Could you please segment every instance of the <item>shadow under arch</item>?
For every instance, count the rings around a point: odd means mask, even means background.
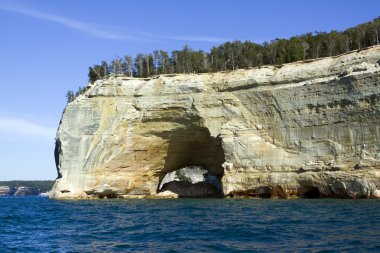
[[[160,137],[168,141],[168,145],[167,154],[165,158],[164,168],[155,174],[158,178],[157,193],[161,191],[159,188],[164,177],[168,173],[190,166],[200,166],[207,170],[208,175],[214,176],[220,180],[220,183],[224,173],[224,169],[222,165],[225,161],[225,157],[220,138],[218,137],[212,137],[208,129],[204,127],[194,126],[184,129],[178,129],[173,131],[161,133]],[[179,187],[183,187],[182,191],[177,192],[171,189],[174,193],[177,193],[181,197],[191,197],[190,195],[182,194],[186,189],[187,186],[189,191],[194,190],[194,187],[208,187],[207,185],[201,184],[190,185],[187,183],[175,182]],[[224,196],[222,184],[221,186],[218,195]],[[198,198],[203,196],[194,196]]]

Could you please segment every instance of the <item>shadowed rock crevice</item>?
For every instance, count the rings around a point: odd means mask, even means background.
[[[262,186],[250,189],[243,191],[238,191],[230,192],[227,197],[234,198],[274,198],[278,199],[278,198],[282,199],[294,197],[296,193],[293,189],[287,189],[279,185],[273,185],[269,186]]]
[[[56,139],[55,142],[55,146],[54,153],[55,163],[57,171],[57,179],[62,178],[62,175],[60,169],[60,161],[59,156],[62,155],[61,141],[58,139]]]
[[[313,199],[317,198],[321,198],[322,197],[320,192],[318,188],[317,187],[313,187],[309,186],[311,187],[304,187],[300,189],[299,190],[299,196],[303,198]]]

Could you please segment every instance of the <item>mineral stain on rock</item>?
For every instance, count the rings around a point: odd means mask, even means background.
[[[330,197],[349,198],[379,198],[380,194],[380,69],[377,63],[380,58],[380,47],[376,46],[365,50],[357,51],[339,56],[286,64],[280,68],[269,66],[253,69],[219,73],[175,75],[161,75],[157,77],[144,79],[115,76],[89,84],[88,89],[65,108],[57,134],[55,156],[59,176],[50,194],[50,198],[135,198],[158,197],[248,197],[281,198],[303,197],[308,198]]]

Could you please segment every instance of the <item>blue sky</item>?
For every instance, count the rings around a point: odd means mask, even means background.
[[[116,56],[150,52],[156,49],[172,50],[177,49],[188,43],[193,49],[207,50],[228,40],[249,40],[258,42],[316,31],[342,30],[370,20],[380,15],[380,0],[347,0],[343,1],[323,0],[316,1],[284,0],[249,1],[245,0],[222,1],[224,0],[145,1],[57,0],[0,0],[0,84],[1,89],[0,110],[0,180],[25,179],[55,179],[56,173],[53,156],[55,132],[66,103],[65,95],[68,90],[74,90],[86,84],[88,67],[103,60],[110,60]]]

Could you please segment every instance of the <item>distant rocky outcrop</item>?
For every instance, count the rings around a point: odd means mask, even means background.
[[[0,186],[0,196],[36,196],[40,194],[41,193],[40,189],[32,187],[24,187],[26,186],[18,187]]]
[[[53,181],[45,180],[43,181],[0,181],[0,196],[27,196],[46,195],[46,192],[50,191],[52,187],[53,183]]]
[[[145,79],[122,77],[113,77],[90,84],[85,92],[66,106],[57,134],[55,153],[58,175],[50,197],[55,198],[112,198],[225,196],[234,197],[305,197],[380,198],[380,46],[339,56],[276,66],[267,66],[254,69],[219,73],[176,75],[163,75]]]
[[[9,196],[13,195],[15,191],[13,190],[15,189],[13,189],[8,186],[0,186],[0,196]]]

